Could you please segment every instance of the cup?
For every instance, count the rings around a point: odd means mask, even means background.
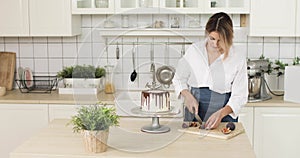
[[[6,93],[6,87],[2,87],[1,85],[0,90],[0,96],[4,96]]]

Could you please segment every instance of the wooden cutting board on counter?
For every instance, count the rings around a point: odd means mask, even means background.
[[[7,90],[12,90],[13,86],[14,76],[16,61],[16,53],[12,52],[0,52],[0,86],[6,87]]]
[[[231,133],[227,134],[223,134],[221,131],[221,129],[225,128],[225,127],[227,123],[221,123],[219,127],[216,129],[211,130],[199,129],[199,127],[191,127],[184,129],[179,129],[179,131],[191,134],[196,134],[200,136],[205,136],[212,137],[220,139],[222,139],[226,140],[236,136],[244,132],[244,128],[242,124],[238,122],[239,123],[235,123],[236,127],[235,130],[231,131]]]

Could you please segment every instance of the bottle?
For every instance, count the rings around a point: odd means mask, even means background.
[[[113,65],[108,65],[104,66],[106,70],[105,83],[105,93],[107,94],[111,94],[115,92],[115,88],[114,87],[112,75]]]

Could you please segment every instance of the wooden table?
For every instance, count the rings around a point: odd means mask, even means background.
[[[182,133],[177,130],[181,127],[182,119],[160,119],[160,124],[169,126],[172,130],[168,133],[156,134],[152,134],[141,132],[140,128],[145,125],[151,124],[151,118],[121,118],[120,126],[118,127],[111,128],[108,143],[110,146],[106,152],[97,154],[85,152],[81,134],[73,134],[71,126],[65,126],[69,120],[60,119],[52,121],[49,126],[38,134],[32,137],[17,148],[10,154],[10,158],[56,158],[60,157],[67,158],[80,158],[103,157],[130,157],[163,158],[170,157],[175,158],[192,157],[219,158],[223,157],[238,158],[255,158],[254,152],[245,133],[243,133],[235,137],[228,140],[224,140],[208,137],[201,137],[197,135]]]

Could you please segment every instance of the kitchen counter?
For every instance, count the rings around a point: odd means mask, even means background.
[[[109,104],[114,104],[114,95],[112,94],[106,94],[102,91],[97,95],[82,95],[62,94],[58,94],[57,90],[50,93],[22,93],[18,90],[13,90],[11,91],[7,91],[6,95],[1,97],[0,98],[0,103],[4,103],[23,104],[93,104],[97,102],[98,101]]]
[[[10,154],[10,158],[52,158],[63,157],[72,158],[111,157],[142,157],[151,158],[156,157],[160,158],[171,157],[175,158],[178,157],[221,157],[240,158],[241,156],[244,158],[255,158],[254,152],[245,133],[243,133],[229,140],[222,140],[220,139],[190,134],[183,134],[176,129],[181,128],[182,119],[162,120],[160,124],[166,124],[171,128],[171,132],[160,134],[150,134],[139,131],[141,127],[150,123],[150,119],[134,118],[126,118],[122,117],[120,123],[120,127],[115,127],[111,128],[108,142],[109,146],[108,150],[103,153],[85,153],[82,137],[80,134],[72,133],[72,127],[65,124],[70,120],[58,119],[51,122],[48,127],[19,146]]]
[[[121,95],[122,91],[114,94],[106,94],[102,91],[97,95],[76,95],[62,94],[58,94],[58,91],[54,91],[50,94],[34,93],[22,93],[18,90],[11,91],[7,91],[7,95],[0,97],[0,103],[23,104],[93,104],[98,101],[100,101],[109,104],[115,104],[115,98],[127,100],[132,99],[139,102],[139,91],[131,91],[128,93],[126,98],[122,98],[123,96]],[[272,99],[264,101],[252,103],[247,103],[246,106],[249,107],[300,107],[300,103],[296,103],[284,101],[282,96],[278,97],[279,96],[272,96]],[[172,96],[172,92],[171,94],[172,100],[174,100],[175,96]],[[132,95],[129,98],[128,95]]]

